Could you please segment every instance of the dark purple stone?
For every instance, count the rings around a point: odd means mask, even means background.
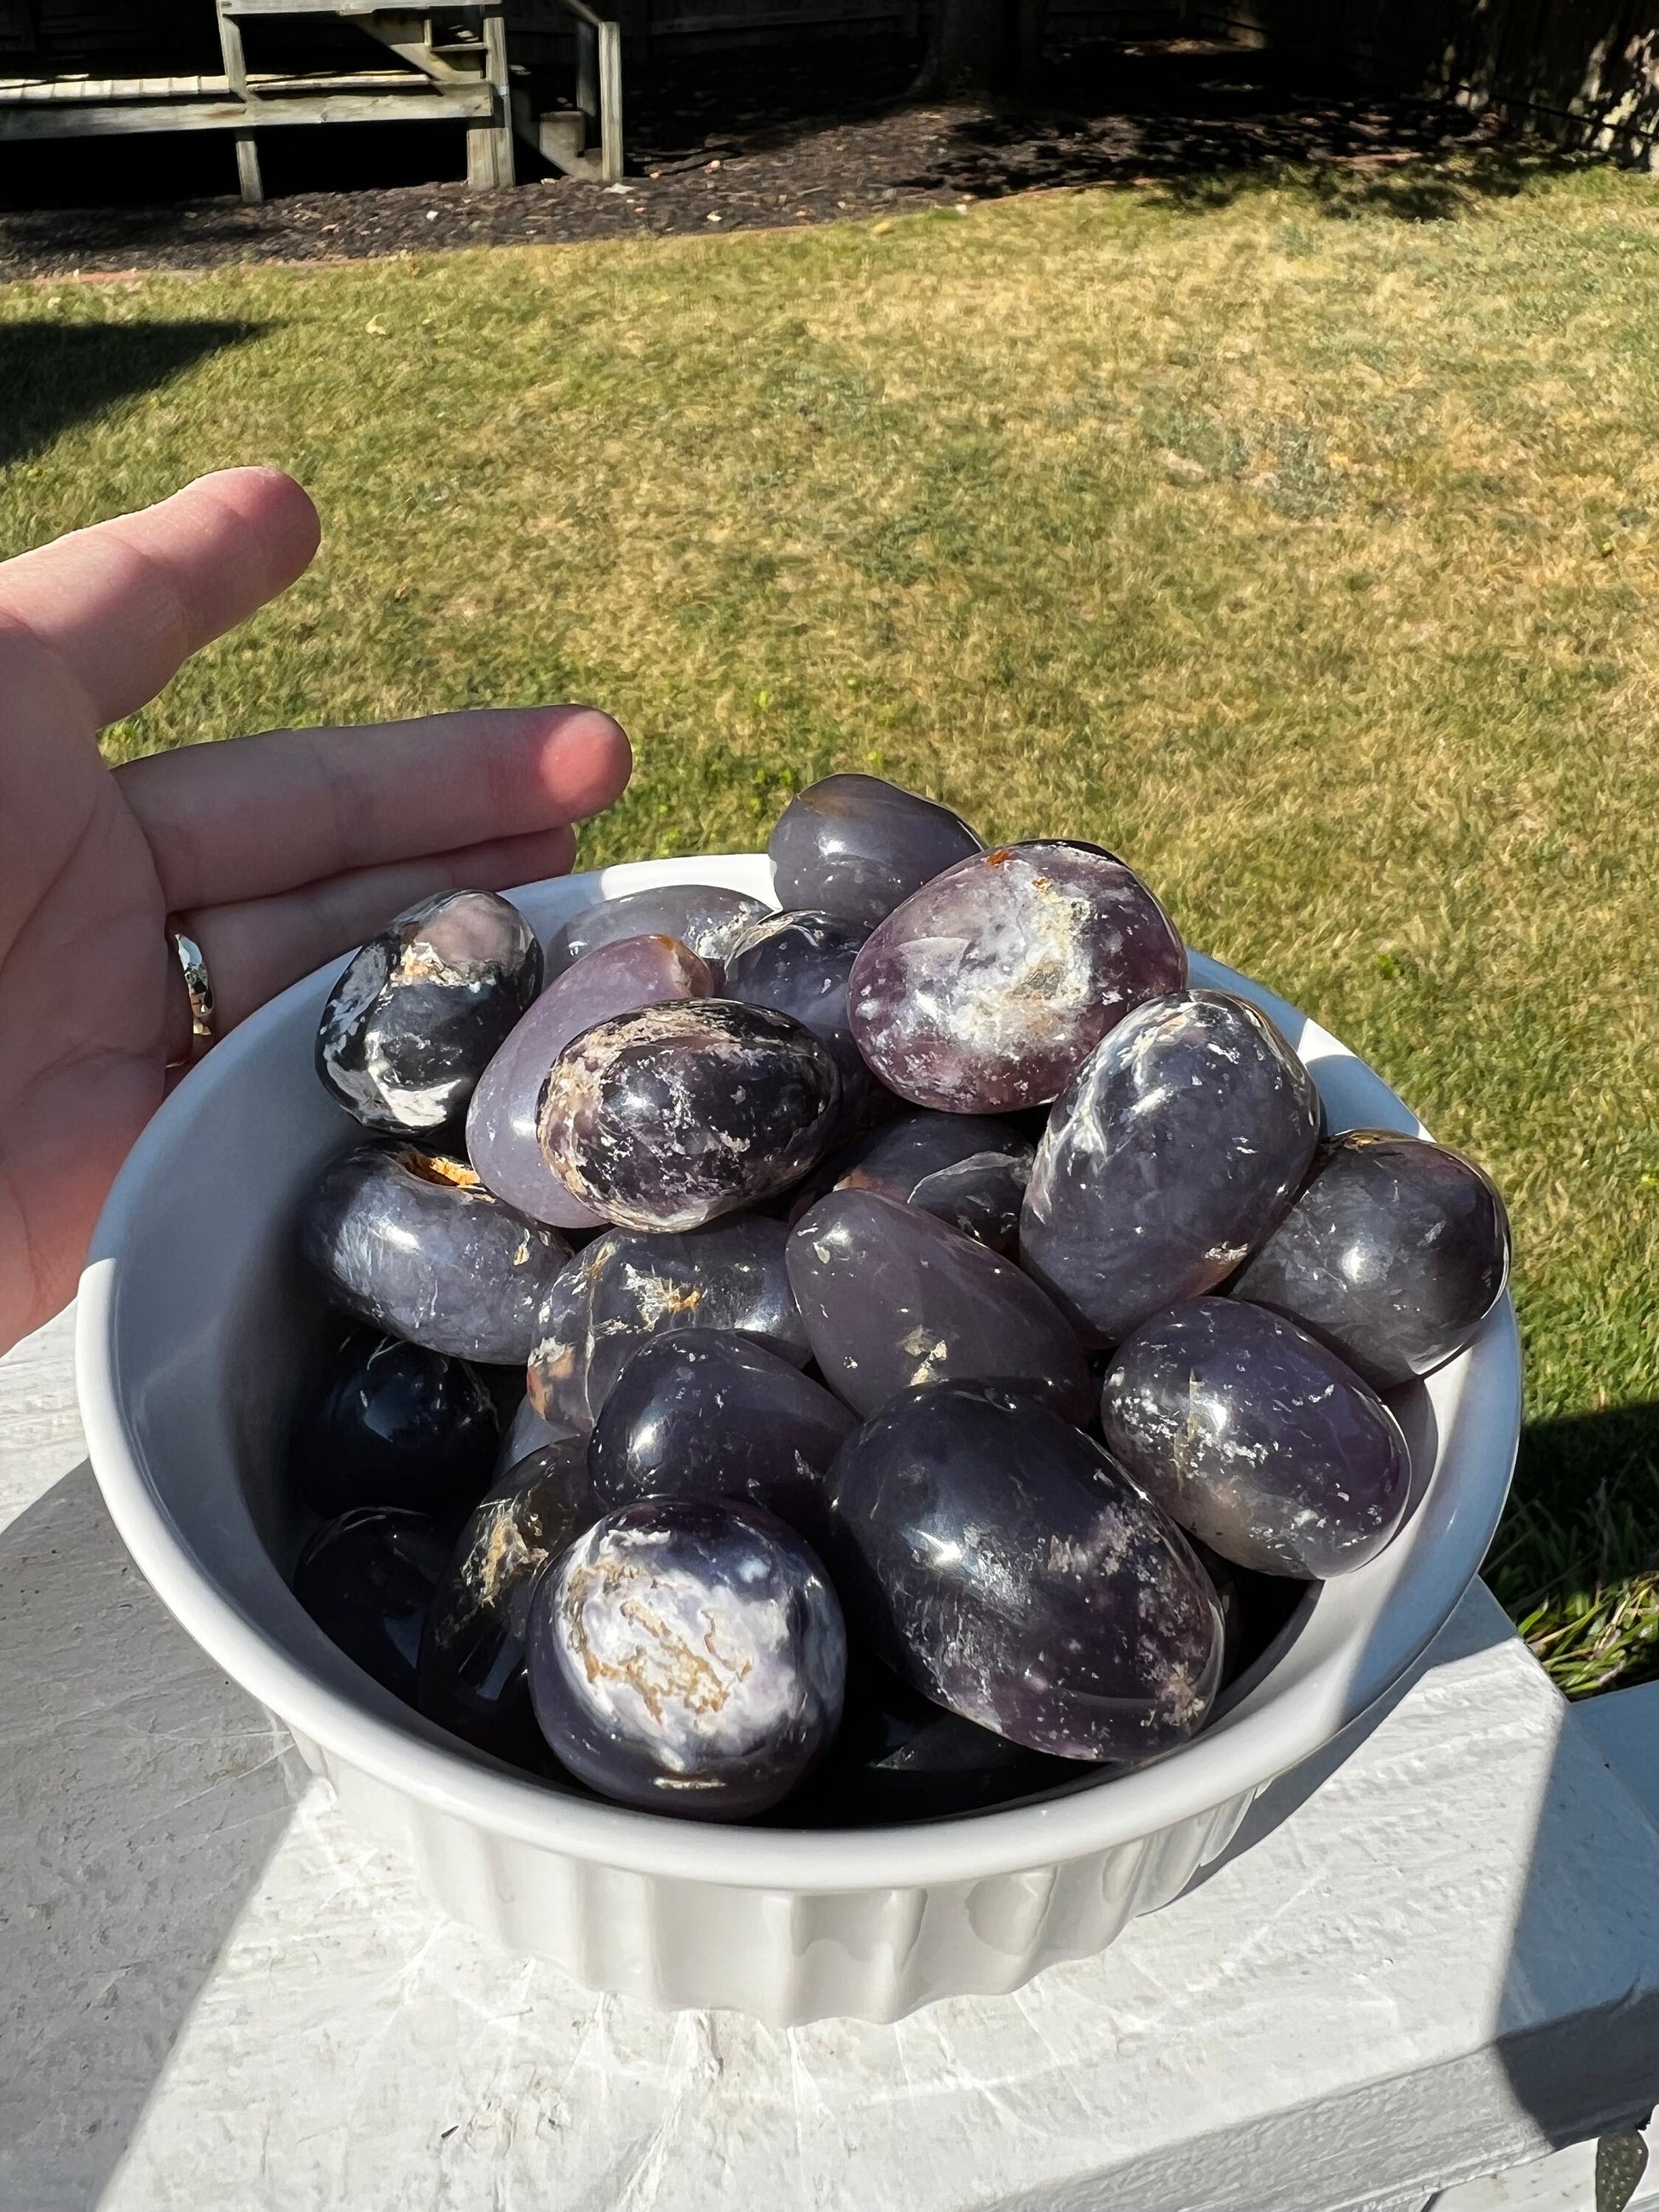
[[[548,1164],[536,1132],[541,1091],[555,1062],[569,1042],[596,1023],[641,1006],[712,995],[714,980],[707,963],[671,937],[647,935],[606,943],[562,971],[531,1007],[486,1068],[471,1102],[466,1123],[468,1157],[489,1188],[529,1217],[567,1230],[603,1226],[605,1218],[577,1200]]]
[[[974,832],[948,809],[876,777],[844,773],[823,779],[793,798],[781,817],[769,842],[778,897],[784,908],[812,909],[871,927],[941,871],[982,848]]]
[[[423,1620],[450,1552],[450,1532],[423,1515],[400,1509],[368,1506],[353,1510],[319,1527],[301,1553],[294,1575],[294,1594],[318,1626],[358,1666],[407,1705],[416,1702],[416,1664]]]
[[[596,1523],[537,1584],[531,1607],[529,1668],[536,1717],[558,1758],[589,1786],[621,1802],[681,1817],[733,1821],[766,1811],[787,1796],[824,1753],[839,1724],[847,1662],[840,1605],[815,1555],[794,1533],[759,1509],[689,1498],[655,1498],[620,1508]]]
[[[795,1207],[795,1218],[827,1190],[867,1189],[917,1207],[1000,1252],[1011,1255],[1016,1247],[1020,1213],[1036,1147],[1006,1122],[974,1116],[915,1111],[902,1116],[836,1155],[811,1178]]]
[[[805,1366],[811,1352],[789,1282],[786,1258],[788,1232],[784,1224],[750,1216],[672,1237],[618,1229],[595,1239],[564,1269],[544,1303],[528,1373],[528,1401],[536,1413],[586,1435],[627,1363],[653,1336],[713,1328],[739,1333],[797,1367]]]
[[[463,1530],[434,1591],[425,1621],[418,1657],[417,1702],[428,1718],[480,1748],[532,1771],[544,1771],[550,1765],[546,1746],[532,1711],[526,1661],[531,1594],[538,1575],[598,1517],[599,1509],[590,1493],[583,1443],[572,1440],[544,1447],[514,1466],[476,1507]]]
[[[800,1024],[770,1010],[722,999],[658,1005],[599,1023],[568,1046],[552,1066],[538,1109],[538,1139],[551,1169],[580,1200],[618,1224],[649,1231],[685,1231],[782,1192],[819,1158],[833,1137],[840,1083],[826,1047]]]
[[[809,1029],[830,1049],[842,1082],[842,1103],[837,1130],[847,1134],[863,1126],[879,1099],[885,1097],[853,1038],[848,1011],[848,983],[857,954],[869,932],[864,926],[811,911],[767,915],[747,926],[726,960],[726,996],[786,1014]]]
[[[923,1694],[966,1719],[1035,1750],[1089,1762],[1139,1760],[1188,1739],[1208,1715],[1223,1662],[1221,1619],[1214,1592],[1185,1537],[1093,1442],[1036,1401],[987,1383],[951,1382],[898,1396],[842,1447],[834,1474],[836,1536],[831,1555],[850,1630]]]
[[[492,1486],[504,1480],[519,1462],[550,1443],[563,1441],[579,1433],[574,1426],[556,1413],[550,1419],[540,1413],[526,1394],[520,1401],[511,1418],[496,1458],[492,1478]]]
[[[746,925],[769,911],[763,900],[715,885],[672,884],[653,887],[592,905],[569,921],[553,939],[548,951],[547,972],[554,976],[598,948],[622,939],[644,935],[663,935],[678,940],[714,969],[714,988],[720,988],[720,968],[732,942]]]
[[[955,1113],[994,1113],[1053,1100],[1103,1037],[1137,1004],[1180,988],[1187,975],[1185,947],[1153,895],[1123,862],[1091,845],[1050,841],[1000,847],[953,866],[918,891],[877,927],[857,957],[848,993],[852,1030],[865,1059],[890,1089],[922,1106]]]
[[[320,1274],[334,1303],[380,1328],[436,1352],[499,1365],[522,1365],[536,1340],[538,1314],[571,1252],[564,1237],[527,1219],[495,1197],[465,1163],[405,1146],[367,1144],[330,1163],[301,1207],[298,1238],[302,1256]]]
[[[842,1726],[829,1757],[772,1817],[769,1825],[816,1829],[858,1828],[964,1816],[1062,1790],[1069,1791],[1098,1778],[1100,1769],[1028,1749],[939,1707],[872,1657],[855,1650],[849,1653],[848,1688]]]
[[[380,1132],[434,1134],[459,1117],[489,1063],[540,989],[543,969],[541,949],[528,923],[511,903],[489,891],[444,892],[409,908],[356,954],[336,984],[322,1013],[316,1048],[316,1066],[325,1088],[364,1126]]]
[[[1155,1000],[1129,1014],[1097,1048],[1053,1110],[1028,1185],[1021,1229],[1021,1259],[1093,1344],[1115,1344],[1159,1308],[1219,1285],[1279,1222],[1314,1154],[1319,1105],[1304,1067],[1256,1008],[1229,993],[1195,989]]]
[[[1388,1543],[1407,1512],[1412,1473],[1406,1440],[1392,1414],[1351,1369],[1296,1325],[1239,1299],[1211,1297],[1183,1302],[1153,1317],[1120,1346],[1103,1383],[1102,1419],[1108,1448],[1167,1512],[1222,1557],[1261,1573],[1324,1580],[1361,1566]]]
[[[598,1419],[589,1445],[590,1479],[601,1510],[649,1496],[721,1497],[771,1511],[816,1545],[824,1534],[828,1472],[840,1445],[856,1422],[848,1408],[826,1389],[758,1344],[731,1332],[700,1328],[659,1338],[636,1352],[623,1371]]]
[[[1328,1346],[1376,1389],[1387,1389],[1427,1373],[1466,1346],[1504,1291],[1510,1268],[1510,1235],[1505,1209],[1497,1188],[1478,1167],[1455,1152],[1427,1141],[1383,1131],[1352,1131],[1322,1146],[1307,1182],[1284,1218],[1230,1287],[1237,1295],[1293,1321]]]
[[[792,1231],[787,1253],[791,1282],[816,1359],[830,1387],[866,1417],[901,1391],[948,1380],[997,1379],[1030,1393],[1075,1422],[1089,1419],[1092,1394],[1084,1357],[1072,1327],[1048,1297],[1018,1267],[922,1211],[872,1192],[842,1189],[817,1202]]]
[[[397,1505],[452,1522],[470,1509],[489,1480],[498,1447],[499,1425],[494,1396],[472,1365],[397,1339],[353,1328],[331,1352],[295,1418],[289,1459],[298,1492],[309,1509],[328,1518],[360,1505]]]

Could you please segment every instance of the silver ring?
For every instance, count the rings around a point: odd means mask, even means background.
[[[214,992],[204,955],[198,943],[169,920],[166,930],[183,972],[191,1012],[191,1031],[190,1048],[184,1057],[168,1063],[169,1067],[189,1066],[201,1059],[216,1041]]]

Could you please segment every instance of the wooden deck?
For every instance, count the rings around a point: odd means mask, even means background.
[[[214,0],[222,70],[209,74],[99,74],[82,67],[33,67],[0,77],[0,142],[199,131],[228,131],[234,136],[242,196],[254,202],[263,196],[257,133],[273,128],[389,122],[457,122],[465,126],[467,183],[480,190],[514,183],[515,128],[562,168],[609,182],[623,170],[621,49],[618,27],[580,0],[562,0],[572,34],[577,82],[574,104],[551,115],[538,115],[510,75],[502,0],[452,0],[442,30],[429,14],[367,0]],[[274,70],[249,67],[244,26],[280,18],[343,21],[375,43],[382,59],[356,70]],[[458,36],[453,26],[457,15],[469,27]]]

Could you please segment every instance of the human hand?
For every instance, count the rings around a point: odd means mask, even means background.
[[[203,478],[159,506],[85,530],[0,566],[0,1352],[51,1316],[71,1297],[93,1224],[117,1170],[165,1091],[167,1066],[188,1052],[191,1023],[184,977],[167,932],[168,915],[202,947],[214,988],[220,1035],[296,977],[354,945],[414,901],[446,886],[495,889],[569,869],[575,848],[570,823],[599,811],[621,793],[631,767],[626,737],[607,715],[574,707],[478,710],[371,728],[288,731],[185,748],[108,769],[97,750],[98,731],[151,700],[190,656],[287,587],[308,565],[319,539],[316,511],[300,486],[275,471],[242,469]]]

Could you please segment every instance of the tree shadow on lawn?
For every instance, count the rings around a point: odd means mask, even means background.
[[[1537,175],[1582,164],[1583,158],[1500,131],[1496,123],[1449,103],[1383,94],[1330,69],[1314,70],[1301,58],[1188,40],[1161,46],[1094,49],[1077,57],[1065,76],[1066,105],[962,120],[939,174],[966,196],[985,198],[1041,187],[1125,182],[1160,187],[1168,203],[1198,214],[1225,207],[1254,185],[1293,171],[1322,215],[1342,219],[1376,210],[1413,222],[1455,218],[1476,198],[1515,197]]]
[[[70,426],[98,416],[123,399],[161,386],[211,354],[255,337],[264,326],[249,321],[190,321],[66,324],[25,321],[0,323],[0,389],[6,396],[0,418],[0,465],[15,463],[46,448]]]
[[[1514,197],[1537,174],[1578,164],[1585,159],[1517,137],[1450,103],[1382,94],[1329,64],[1215,41],[1176,40],[1134,43],[1095,42],[1054,54],[1033,95],[982,106],[917,100],[907,89],[914,58],[894,46],[724,58],[645,80],[630,113],[630,147],[642,165],[665,170],[784,149],[847,128],[913,119],[939,124],[927,167],[884,181],[985,199],[1037,189],[1116,183],[1162,185],[1177,205],[1199,212],[1225,206],[1255,182],[1289,169],[1301,172],[1321,213],[1340,218],[1376,209],[1410,222],[1455,217],[1475,197]]]

